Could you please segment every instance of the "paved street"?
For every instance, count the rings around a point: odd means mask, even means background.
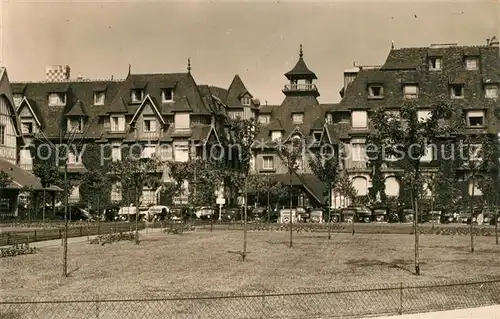
[[[427,313],[395,316],[378,317],[374,319],[500,319],[500,305],[485,307],[473,308],[439,312],[431,312]]]

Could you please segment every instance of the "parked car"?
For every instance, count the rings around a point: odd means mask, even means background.
[[[166,206],[160,205],[157,205],[149,207],[148,212],[148,216],[149,216],[156,220],[162,220],[166,219],[169,214],[169,208]]]
[[[414,214],[413,209],[409,208],[401,208],[399,212],[399,219],[401,223],[412,223],[414,219]]]
[[[237,208],[226,208],[222,210],[222,220],[226,222],[232,222],[237,220],[241,214],[241,209]]]
[[[211,218],[214,216],[215,212],[213,208],[211,207],[202,207],[196,211],[195,214],[197,218],[204,219],[206,220]]]
[[[373,221],[376,222],[388,222],[388,209],[384,208],[374,208],[373,211],[372,216],[373,214]]]
[[[351,208],[355,210],[356,210],[355,221],[357,222],[370,223],[372,219],[372,212],[368,207],[364,206],[351,206],[347,208]]]
[[[279,212],[279,223],[285,224],[290,223],[290,212],[291,214],[291,222],[293,223],[297,223],[299,219],[298,216],[296,209],[281,209]]]
[[[341,221],[342,220],[341,215],[341,210],[337,209],[332,209],[330,212],[330,222],[337,223]]]
[[[69,206],[68,208],[68,212],[67,219],[70,221],[95,221],[95,218],[86,210],[82,208],[74,206]],[[55,215],[55,219],[58,220],[65,220],[65,214],[66,212],[64,207],[61,206],[56,208]]]
[[[322,223],[324,222],[323,217],[323,211],[320,209],[312,209],[310,212],[310,222],[313,223]]]
[[[454,214],[451,212],[443,212],[441,215],[440,223],[445,224],[453,223],[455,222],[454,218]]]
[[[423,222],[438,224],[441,222],[441,217],[442,213],[441,211],[433,210],[434,211],[429,211],[424,214],[423,218]]]
[[[356,215],[356,210],[353,208],[344,208],[342,209],[341,210],[341,221],[344,222],[351,223],[355,221]]]

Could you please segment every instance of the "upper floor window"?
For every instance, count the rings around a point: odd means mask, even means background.
[[[352,124],[352,128],[367,128],[368,121],[367,112],[365,111],[352,111],[351,116]]]
[[[333,122],[333,117],[331,113],[328,113],[326,116],[326,123],[328,124],[332,124]]]
[[[112,154],[111,152],[112,157],[112,161],[121,161],[121,149],[119,144],[117,145],[113,145],[112,150]]]
[[[485,97],[488,98],[497,98],[498,96],[498,85],[496,84],[487,84],[489,85],[485,85]]]
[[[156,132],[156,119],[152,118],[147,118],[149,119],[144,119],[144,124],[143,129],[144,127],[144,132]]]
[[[258,118],[260,124],[268,124],[270,121],[270,115],[259,115]]]
[[[25,134],[32,134],[33,132],[33,122],[29,121],[25,121],[27,122],[22,122],[22,133]]]
[[[82,162],[81,154],[77,152],[78,153],[72,152],[74,151],[69,151],[68,154],[68,158],[67,163],[70,164],[81,164]]]
[[[189,159],[189,144],[185,143],[174,144],[174,160],[177,162],[187,162]]]
[[[478,70],[479,66],[479,61],[478,57],[474,56],[470,56],[465,58],[465,66],[466,70]]]
[[[418,85],[414,84],[406,84],[408,85],[404,85],[403,88],[404,98],[409,99],[414,99],[418,97],[419,90]]]
[[[426,149],[424,151],[424,155],[423,153],[420,159],[421,162],[431,162],[435,159],[435,155],[437,151],[436,149],[435,151],[435,145],[427,145]]]
[[[138,103],[142,102],[142,101],[144,97],[144,93],[143,89],[132,89],[131,92],[131,102],[134,103]]]
[[[172,102],[173,100],[173,88],[166,88],[162,90],[162,102]]]
[[[313,137],[314,141],[318,142],[319,141],[321,140],[322,132],[320,131],[315,131],[317,132],[313,132]]]
[[[143,158],[153,158],[155,154],[156,150],[155,146],[145,146],[143,149],[141,156]]]
[[[123,116],[112,116],[110,117],[111,131],[114,132],[121,132],[125,131],[125,117]]]
[[[243,97],[241,100],[242,105],[250,105],[251,103],[251,98],[249,97]]]
[[[351,145],[352,155],[352,159],[353,161],[362,162],[366,160],[367,159],[366,152],[366,148],[365,144],[357,144],[357,143]]]
[[[481,161],[482,159],[481,154],[482,148],[482,144],[469,144],[467,145],[468,149],[468,153],[469,157],[468,160],[471,161]]]
[[[485,112],[481,110],[479,111],[468,111],[467,114],[467,126],[472,127],[481,127],[485,125]]]
[[[1,145],[5,145],[6,139],[6,135],[5,137],[6,133],[5,127],[4,125],[0,125],[0,143]]]
[[[105,99],[105,92],[103,91],[97,91],[95,92],[94,93],[94,105],[104,105]]]
[[[303,113],[295,113],[293,114],[292,115],[293,123],[296,124],[302,124],[303,122]]]
[[[13,94],[13,98],[15,106],[17,106],[17,107],[21,104],[23,97],[23,95],[21,94]]]
[[[383,96],[383,86],[381,85],[377,85],[373,84],[368,86],[368,94],[369,98],[382,98]]]
[[[432,115],[430,110],[418,110],[417,113],[417,118],[419,122],[426,122],[430,119]]]
[[[429,60],[429,70],[434,71],[443,69],[442,68],[442,59],[439,57],[430,57]]]
[[[282,138],[282,132],[280,131],[272,131],[271,134],[271,139],[274,141],[281,140]]]
[[[186,112],[176,112],[174,118],[174,128],[177,130],[186,130],[190,129],[190,114]]]
[[[75,119],[68,119],[68,130],[69,132],[78,133],[82,133],[83,131],[83,119],[79,118]]]
[[[270,170],[274,169],[274,157],[272,156],[263,156],[262,159],[263,159],[262,168],[265,170]]]
[[[48,99],[49,106],[65,106],[66,104],[66,94],[64,93],[50,93]]]
[[[464,85],[462,84],[452,84],[450,88],[450,93],[452,98],[463,98],[464,96]]]

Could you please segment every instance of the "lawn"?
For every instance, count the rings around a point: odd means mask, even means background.
[[[62,278],[62,247],[45,247],[37,254],[0,259],[0,298],[10,296],[66,298],[70,295],[93,297],[98,294],[103,298],[138,298],[157,297],[169,293],[226,292],[278,292],[301,291],[314,288],[326,288],[402,282],[473,278],[488,276],[500,276],[500,246],[495,245],[494,237],[476,237],[476,253],[469,254],[470,236],[421,235],[421,277],[413,276],[413,235],[335,234],[329,242],[324,233],[294,233],[294,248],[287,247],[288,232],[248,232],[248,245],[249,255],[246,262],[241,263],[239,255],[228,251],[240,251],[242,246],[242,231],[188,232],[181,236],[162,233],[148,234],[138,246],[131,242],[121,242],[103,246],[84,243],[69,245],[69,268],[72,274],[67,278]]]

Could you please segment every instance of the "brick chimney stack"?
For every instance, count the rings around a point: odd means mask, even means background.
[[[45,77],[46,81],[51,82],[55,82],[66,81],[70,79],[70,69],[69,65],[52,65],[46,67]]]

